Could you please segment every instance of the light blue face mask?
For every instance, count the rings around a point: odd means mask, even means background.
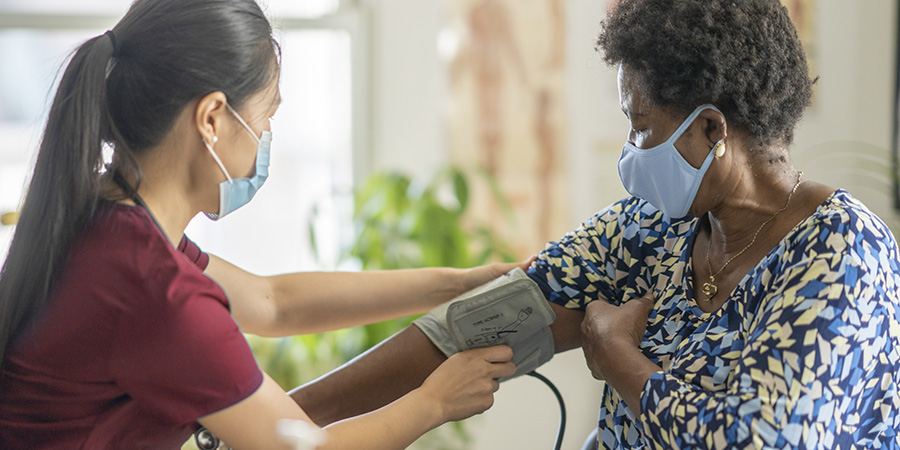
[[[674,144],[703,110],[711,109],[721,113],[717,108],[709,104],[704,104],[694,110],[666,141],[650,149],[641,149],[629,142],[625,143],[618,165],[618,172],[624,186],[630,194],[644,199],[667,215],[675,219],[685,217],[694,200],[702,180],[714,157],[712,148],[700,168],[694,168],[679,153]]]
[[[226,176],[226,180],[219,184],[219,209],[217,214],[205,213],[211,220],[218,220],[246,204],[250,201],[258,190],[264,183],[268,175],[269,157],[272,135],[270,131],[262,131],[261,137],[257,137],[255,133],[234,109],[226,103],[227,107],[254,138],[258,142],[255,172],[252,178],[242,178],[232,179],[221,160],[207,141],[203,139],[204,144],[212,155],[214,159]]]

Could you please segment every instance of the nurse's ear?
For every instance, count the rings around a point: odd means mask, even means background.
[[[201,136],[207,143],[212,144],[222,135],[227,126],[225,120],[228,113],[226,105],[228,99],[222,91],[217,91],[206,95],[199,100],[195,108],[194,117],[194,122]]]

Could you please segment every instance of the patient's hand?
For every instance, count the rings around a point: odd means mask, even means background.
[[[614,306],[603,298],[590,302],[586,308],[586,314],[581,327],[583,337],[582,341],[586,362],[594,378],[601,380],[607,379],[607,372],[611,366],[622,364],[621,356],[618,352],[622,345],[637,352],[646,329],[648,317],[654,305],[653,295],[649,293],[643,297],[631,299],[620,306]]]
[[[498,379],[515,374],[515,366],[511,361],[513,353],[509,346],[495,346],[466,351],[455,354],[442,364],[426,379],[421,388],[428,393],[442,409],[442,416],[445,422],[465,419],[473,415],[482,413],[493,405],[493,395],[499,388]]]

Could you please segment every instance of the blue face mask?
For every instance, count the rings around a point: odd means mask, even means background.
[[[219,184],[219,209],[217,214],[205,213],[211,220],[218,220],[249,202],[264,183],[268,175],[269,156],[272,134],[268,131],[262,131],[261,137],[257,137],[255,133],[234,109],[226,103],[227,107],[254,138],[258,142],[255,172],[253,178],[244,178],[232,179],[225,167],[209,143],[204,139],[204,143],[214,159],[226,176],[226,180]]]
[[[721,113],[716,107],[705,103],[694,110],[666,141],[650,149],[641,149],[629,142],[625,143],[618,165],[618,172],[624,186],[631,195],[642,198],[672,218],[681,218],[687,215],[699,188],[700,184],[714,157],[712,148],[699,169],[693,167],[679,153],[674,144],[703,110],[711,109]]]

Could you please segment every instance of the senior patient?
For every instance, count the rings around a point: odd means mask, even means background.
[[[785,8],[776,0],[626,0],[616,4],[603,24],[597,45],[607,63],[617,66],[621,107],[632,125],[617,168],[630,196],[607,207],[560,240],[549,244],[528,271],[559,315],[552,327],[557,352],[582,345],[591,373],[607,382],[600,407],[598,448],[900,448],[900,396],[900,318],[898,245],[884,223],[849,193],[808,179],[792,165],[789,154],[794,129],[811,97],[811,83],[803,50]],[[444,358],[416,328],[409,328],[344,368],[292,394],[317,421],[325,422],[380,405],[412,388]],[[348,389],[341,401],[325,405],[325,391],[333,393],[364,377],[372,381],[361,390]],[[405,377],[389,379],[399,366],[406,367]]]

